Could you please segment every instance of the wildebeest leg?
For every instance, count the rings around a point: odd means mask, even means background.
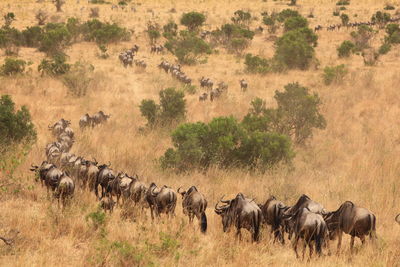
[[[303,240],[303,245],[302,256],[302,260],[304,260],[306,251],[307,243],[305,237]]]
[[[297,247],[299,239],[299,236],[297,235],[296,234],[295,239],[293,246],[296,256],[296,258],[299,258],[298,251],[297,252]]]
[[[363,235],[359,237],[363,245],[365,244],[365,236]]]
[[[353,234],[351,237],[350,248],[351,254],[353,251],[355,237]]]
[[[309,241],[308,244],[310,252],[309,260],[310,259],[312,258],[313,250],[313,243],[312,245],[311,241]]]
[[[338,237],[337,253],[338,254],[340,253],[342,238],[342,233],[343,235],[342,231],[339,230]]]

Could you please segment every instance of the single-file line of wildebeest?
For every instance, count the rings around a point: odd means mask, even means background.
[[[378,23],[374,21],[368,21],[364,22],[352,22],[345,24],[347,25],[339,24],[334,24],[326,26],[318,25],[314,27],[314,31],[316,32],[322,30],[322,29],[326,29],[328,31],[332,31],[339,30],[343,27],[347,28],[348,29],[352,28],[356,28],[360,26],[376,26]],[[400,17],[396,18],[391,18],[386,21],[385,24],[398,22],[400,21]]]
[[[192,79],[185,74],[181,69],[181,65],[179,64],[174,64],[170,63],[167,61],[163,60],[158,66],[159,68],[163,70],[167,73],[170,73],[172,77],[176,79],[185,85],[190,86],[192,82]]]
[[[356,236],[364,244],[367,236],[373,241],[377,238],[376,231],[376,216],[366,208],[359,207],[350,201],[346,201],[335,211],[327,211],[323,205],[313,200],[306,195],[301,195],[294,205],[289,206],[272,195],[262,204],[256,203],[255,198],[250,198],[242,193],[238,193],[235,198],[228,200],[220,199],[215,205],[214,211],[221,219],[223,232],[228,232],[232,227],[236,227],[236,237],[242,240],[242,229],[250,232],[252,242],[261,242],[263,226],[268,227],[274,243],[277,241],[283,245],[286,240],[292,240],[295,256],[299,257],[297,250],[299,241],[304,242],[302,256],[304,260],[307,245],[311,259],[314,249],[317,255],[330,254],[329,242],[337,238],[337,252],[340,253],[343,233],[347,234],[351,237],[350,248],[352,253]],[[99,164],[95,158],[88,160],[83,157],[69,153],[73,141],[66,151],[60,148],[57,141],[46,146],[46,152],[47,160],[43,161],[40,166],[31,165],[30,170],[35,172],[37,179],[64,207],[69,199],[73,198],[76,186],[82,190],[86,190],[93,193],[101,208],[112,213],[115,206],[120,208],[131,207],[143,211],[149,209],[152,220],[159,219],[163,213],[169,218],[175,216],[178,192],[182,197],[182,212],[187,216],[191,225],[195,216],[199,222],[199,227],[202,233],[207,233],[207,197],[193,185],[187,191],[179,187],[176,191],[169,186],[165,185],[159,187],[153,182],[148,186],[141,180],[137,174],[130,175],[125,172],[116,172],[111,168],[111,164]],[[69,121],[62,119],[49,127],[54,136],[58,137],[67,132],[72,141],[74,137]],[[400,224],[400,214],[395,217],[395,221]]]
[[[80,118],[79,122],[79,126],[81,129],[85,128],[94,127],[97,125],[105,123],[111,116],[110,114],[106,114],[102,111],[100,111],[91,116],[87,113]]]

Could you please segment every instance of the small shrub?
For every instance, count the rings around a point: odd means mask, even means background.
[[[332,15],[335,16],[339,16],[340,14],[340,10],[336,9],[337,10],[333,11]]]
[[[291,17],[285,20],[284,27],[284,29],[287,33],[287,31],[296,30],[296,29],[308,27],[308,22],[306,18],[299,16],[295,17]]]
[[[175,37],[177,36],[177,32],[178,26],[175,22],[171,21],[167,23],[167,24],[163,26],[163,35],[166,39],[170,39]]]
[[[383,43],[380,47],[378,51],[379,54],[382,55],[387,54],[391,49],[391,44],[389,43]]]
[[[297,2],[297,0],[290,0],[290,4],[288,5],[292,6],[296,6]]]
[[[39,65],[38,67],[38,71],[40,72],[42,76],[45,74],[52,76],[56,76],[65,74],[70,70],[71,66],[70,64],[66,63],[67,58],[65,54],[61,53],[54,55],[52,59],[43,59]]]
[[[285,22],[288,18],[295,17],[299,17],[301,16],[299,12],[295,10],[290,9],[287,9],[283,10],[277,14],[277,21],[281,22],[281,23]]]
[[[7,95],[2,95],[0,99],[0,151],[4,154],[2,150],[8,147],[13,144],[23,143],[27,144],[36,141],[37,134],[34,125],[31,120],[30,112],[26,106],[22,106],[20,110],[16,110],[14,102],[12,100],[11,96]]]
[[[89,64],[90,63],[84,62],[79,61],[71,66],[70,71],[65,74],[62,78],[62,83],[66,86],[68,90],[68,94],[79,97],[86,95],[88,89],[90,84],[93,79],[93,73],[94,69],[93,65]]]
[[[339,6],[342,5],[342,6],[345,5],[350,5],[350,0],[340,0],[335,4]]]
[[[334,66],[330,67],[328,66],[324,68],[324,73],[323,77],[324,79],[324,83],[327,85],[329,85],[333,83],[337,84],[341,83],[348,72],[348,71],[345,65],[341,64],[343,65]]]
[[[6,57],[5,62],[0,68],[0,74],[5,76],[9,76],[17,74],[22,74],[25,70],[25,66],[27,65],[26,61],[18,59],[11,58],[7,58]]]
[[[249,46],[249,41],[247,39],[243,38],[235,38],[231,40],[230,45],[230,49],[234,51],[237,54],[241,54],[244,50],[245,49]]]
[[[268,26],[268,29],[269,33],[275,33],[279,26],[278,27],[277,20],[277,15],[276,13],[272,13],[269,17],[268,15],[263,16],[263,23]]]
[[[45,25],[46,21],[48,17],[48,14],[44,11],[40,9],[36,14],[35,17],[38,22],[39,27],[40,26]]]
[[[341,17],[342,25],[344,26],[348,25],[349,21],[349,17],[348,15],[343,13],[342,15],[341,13],[340,19]]]
[[[55,5],[57,13],[58,12],[62,12],[62,7],[65,3],[65,0],[52,0],[54,5]]]
[[[160,27],[157,23],[148,22],[147,25],[147,32],[150,42],[150,44],[152,44],[156,43],[157,39],[161,38]]]
[[[151,126],[155,125],[158,113],[159,113],[159,107],[153,100],[147,99],[143,99],[139,107],[142,115],[144,117],[147,119],[147,125],[150,126]]]
[[[39,50],[44,52],[49,55],[53,55],[62,52],[66,46],[70,44],[71,40],[71,35],[67,28],[64,24],[60,23],[49,23],[44,27],[42,37],[40,43]]]
[[[23,38],[24,36],[25,45],[29,47],[38,47],[40,44],[42,37],[43,32],[41,27],[37,26],[32,26],[34,27],[28,27],[24,30],[22,32]]]
[[[338,54],[338,56],[342,58],[344,57],[348,57],[354,52],[356,48],[355,44],[350,41],[346,40],[347,41],[343,41],[341,45],[337,48]]]
[[[389,13],[384,12],[380,11],[378,11],[371,17],[371,21],[374,23],[378,24],[380,28],[382,28],[389,22],[390,22],[391,17]]]
[[[188,13],[184,13],[181,18],[180,23],[188,28],[189,31],[197,31],[204,23],[206,19],[204,14],[196,12],[190,12]]]
[[[97,7],[93,7],[95,8],[90,8],[90,12],[89,17],[92,18],[98,18],[99,16],[99,8]]]
[[[109,54],[107,52],[108,50],[106,46],[101,44],[101,45],[98,46],[100,51],[99,57],[103,59],[107,59],[109,56]]]
[[[393,6],[394,5],[386,4],[384,8],[384,10],[395,10],[395,7]]]
[[[4,26],[5,28],[9,28],[14,20],[15,20],[15,14],[11,12],[7,13],[6,15],[4,15],[3,19],[4,17]]]
[[[375,32],[371,27],[364,25],[360,25],[362,26],[359,26],[357,31],[353,31],[351,34],[352,37],[356,48],[359,51],[363,50],[370,47],[369,40],[374,36]]]
[[[400,42],[400,29],[399,24],[389,24],[386,26],[386,30],[387,36],[385,36],[385,42],[391,44],[399,44]]]
[[[125,41],[129,40],[130,35],[127,29],[121,27],[117,24],[113,23],[114,24],[104,23],[96,19],[92,19],[83,24],[81,28],[82,33],[85,41],[94,41],[98,44],[105,44],[114,43],[120,41]]]
[[[270,61],[268,59],[262,58],[258,56],[250,54],[247,54],[245,58],[245,62],[246,68],[247,71],[253,73],[259,73],[264,74],[270,71],[271,71]]]

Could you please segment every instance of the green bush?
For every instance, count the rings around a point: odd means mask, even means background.
[[[391,44],[399,44],[400,42],[400,29],[399,24],[388,24],[386,27],[386,31],[387,35],[385,38],[385,42]]]
[[[301,144],[311,137],[313,128],[322,129],[326,128],[326,122],[324,117],[319,112],[319,108],[321,104],[321,101],[317,93],[310,94],[308,88],[304,87],[297,83],[290,83],[284,87],[285,91],[283,92],[275,91],[275,98],[278,104],[273,120],[273,124],[276,132],[294,137],[295,142]]]
[[[374,23],[378,24],[380,28],[383,28],[386,23],[390,22],[391,17],[389,13],[384,12],[380,11],[378,11],[371,17],[371,21]]]
[[[277,16],[277,20],[282,23],[289,18],[294,17],[299,17],[301,16],[299,12],[295,10],[289,9],[284,9],[286,10],[282,10]]]
[[[335,16],[339,16],[340,14],[340,10],[336,10],[334,11],[333,11],[332,15]]]
[[[340,0],[335,4],[338,5],[350,5],[350,0]]]
[[[71,35],[64,23],[48,23],[43,29],[43,33],[40,42],[39,50],[48,54],[49,55],[53,55],[62,52],[66,46],[70,44],[71,40]]]
[[[355,44],[350,41],[346,40],[347,41],[343,41],[341,45],[337,48],[338,54],[338,56],[342,58],[344,57],[348,57],[354,52],[356,48]]]
[[[383,43],[380,47],[378,51],[379,54],[383,55],[388,53],[391,49],[391,44],[389,43]]]
[[[5,62],[0,68],[0,74],[5,76],[9,76],[17,74],[22,74],[25,70],[25,66],[27,65],[26,61],[18,59],[11,58],[7,58],[6,57]]]
[[[0,28],[0,48],[2,48],[6,49],[6,55],[8,50],[12,47],[18,47],[24,44],[24,37],[20,31],[14,28],[6,27],[8,28],[2,27],[4,28]]]
[[[231,19],[232,22],[236,24],[241,24],[248,25],[250,22],[252,17],[250,13],[242,10],[238,10],[234,12],[234,16]]]
[[[171,21],[167,23],[167,24],[163,26],[163,35],[166,39],[170,39],[175,37],[177,36],[177,32],[178,26],[175,22]]]
[[[86,95],[89,86],[93,79],[93,73],[94,69],[93,65],[83,61],[78,61],[72,65],[70,69],[67,73],[63,75],[62,80],[63,84],[68,88],[68,94],[79,97]]]
[[[243,38],[235,38],[230,41],[230,43],[229,48],[237,54],[241,54],[244,50],[245,49],[249,46],[249,42],[247,39]]]
[[[286,32],[283,36],[278,39],[275,43],[276,47],[274,59],[289,68],[307,69],[315,55],[314,48],[311,46],[312,42],[315,46],[317,37],[312,31],[307,28],[303,28],[295,30]]]
[[[102,22],[96,19],[93,19],[86,22],[82,25],[82,31],[85,41],[94,41],[99,44],[105,44],[114,43],[120,41],[126,41],[130,39],[130,35],[127,29],[121,27],[115,23],[111,24]]]
[[[333,83],[337,84],[342,82],[345,76],[348,72],[348,70],[344,64],[330,67],[328,66],[324,68],[324,73],[323,77],[324,79],[324,83],[327,85],[329,85]]]
[[[189,31],[197,31],[204,23],[206,19],[205,15],[201,13],[195,12],[191,12],[187,13],[184,13],[181,18],[180,23],[188,28]]]
[[[67,58],[65,54],[61,53],[59,53],[55,55],[50,59],[43,59],[39,65],[38,70],[41,74],[42,75],[46,74],[52,76],[56,76],[65,74],[70,70],[71,66],[70,64],[66,63]]]
[[[246,69],[248,72],[255,73],[259,73],[264,74],[270,71],[271,71],[271,64],[270,60],[254,55],[250,54],[250,53],[246,55],[245,60]]]
[[[142,116],[146,118],[148,122],[147,125],[152,126],[158,125],[163,126],[169,125],[172,123],[181,121],[185,118],[186,110],[186,101],[184,98],[184,94],[182,90],[177,90],[174,88],[166,88],[168,89],[161,90],[159,94],[160,103],[158,106],[153,100],[145,99],[141,101],[140,109]]]
[[[161,38],[160,27],[157,23],[150,22],[150,20],[147,24],[147,34],[149,38],[150,42],[150,44],[152,44],[156,43],[157,39]]]
[[[165,47],[176,56],[180,63],[187,64],[194,64],[203,56],[207,54],[211,54],[211,49],[208,43],[207,43],[202,39],[196,36],[193,32],[181,31],[179,37],[169,39],[165,44]]]
[[[38,47],[42,38],[42,34],[43,32],[41,27],[37,26],[32,26],[34,27],[27,27],[26,29],[22,31],[22,35],[23,35],[25,41],[25,45],[28,47]]]
[[[92,212],[90,213],[86,216],[86,220],[89,224],[89,221],[91,224],[96,230],[100,228],[104,228],[104,227],[106,223],[106,215],[103,211],[99,210],[99,211]]]
[[[14,20],[15,20],[15,14],[11,12],[7,13],[6,15],[4,15],[3,19],[4,17],[4,26],[5,28],[9,28]]]
[[[349,17],[348,15],[343,13],[343,14],[340,15],[341,21],[342,21],[342,25],[346,26],[347,24],[348,26],[349,21]]]
[[[359,26],[357,31],[350,32],[353,39],[355,46],[355,48],[359,51],[361,51],[365,49],[370,47],[369,40],[374,36],[375,32],[372,28],[366,25],[363,25]]]
[[[234,117],[219,117],[213,119],[210,123],[206,124],[201,122],[193,123],[186,123],[179,126],[171,135],[174,148],[168,149],[160,160],[162,168],[171,168],[177,171],[187,171],[194,168],[205,169],[213,165],[226,168],[231,167],[259,168],[264,169],[269,168],[280,162],[289,162],[294,154],[291,148],[290,138],[274,133],[256,131],[252,132],[248,131]]]
[[[289,31],[308,27],[308,23],[307,19],[301,16],[296,16],[298,17],[291,17],[286,19],[284,23],[284,29],[286,32]]]
[[[7,148],[10,145],[20,143],[31,143],[35,141],[37,134],[34,125],[31,120],[30,112],[26,106],[22,106],[20,110],[16,110],[14,103],[9,95],[2,95],[0,99],[0,151]]]
[[[271,33],[275,33],[278,28],[277,15],[276,13],[272,13],[271,15],[264,15],[263,18],[263,23],[268,26],[268,31]]]

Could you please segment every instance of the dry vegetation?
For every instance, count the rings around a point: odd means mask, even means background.
[[[274,105],[273,93],[289,82],[297,81],[319,94],[324,102],[322,111],[327,121],[327,129],[317,132],[306,147],[297,147],[292,171],[282,168],[263,174],[232,170],[212,169],[205,173],[194,172],[186,175],[178,175],[161,171],[154,162],[170,145],[169,131],[153,131],[147,134],[138,133],[138,128],[146,124],[137,107],[143,98],[157,99],[159,90],[169,86],[178,86],[177,82],[156,67],[163,58],[173,62],[171,54],[152,55],[144,32],[148,19],[165,23],[172,17],[177,21],[182,12],[197,10],[207,14],[207,29],[228,21],[235,10],[245,9],[258,16],[261,11],[286,9],[286,2],[225,0],[221,1],[145,1],[136,7],[137,13],[117,11],[111,11],[110,5],[98,5],[101,20],[117,22],[134,31],[132,41],[110,46],[108,59],[99,59],[96,55],[98,48],[92,43],[81,43],[74,45],[67,50],[71,63],[82,58],[95,66],[95,80],[84,97],[76,98],[67,96],[67,90],[60,81],[40,76],[35,69],[44,55],[34,49],[20,48],[20,57],[34,63],[26,75],[15,78],[0,78],[0,94],[10,94],[18,105],[28,105],[38,132],[38,141],[14,175],[21,186],[9,185],[7,191],[0,191],[0,236],[13,235],[13,230],[19,231],[13,246],[0,245],[0,266],[7,266],[215,266],[294,266],[307,264],[296,259],[289,243],[283,247],[273,243],[267,230],[263,230],[262,241],[253,245],[248,234],[243,242],[236,241],[233,233],[223,234],[220,220],[212,208],[217,199],[225,194],[229,197],[241,192],[263,202],[271,194],[291,205],[303,192],[333,211],[345,200],[351,200],[360,206],[369,208],[377,217],[378,243],[361,248],[358,242],[355,255],[350,256],[348,235],[344,240],[344,250],[340,256],[326,256],[312,259],[311,265],[344,266],[400,266],[400,227],[393,219],[400,211],[400,166],[398,159],[400,148],[400,105],[399,87],[400,53],[399,46],[381,57],[377,65],[372,67],[364,66],[362,57],[354,56],[349,59],[338,59],[336,49],[342,41],[349,38],[349,30],[343,29],[339,32],[320,31],[316,52],[320,67],[306,71],[291,71],[282,74],[252,75],[244,73],[243,59],[223,52],[209,56],[207,63],[184,68],[191,78],[199,79],[202,75],[230,84],[228,97],[211,103],[199,103],[197,95],[187,97],[188,121],[209,121],[215,116],[231,114],[241,119],[246,113],[251,100],[257,96],[266,100],[268,105]],[[183,215],[179,198],[176,217],[169,221],[165,219],[152,223],[149,214],[135,216],[134,222],[120,219],[120,208],[106,218],[104,229],[96,229],[86,218],[88,214],[97,210],[98,205],[93,194],[77,190],[73,203],[63,212],[48,199],[45,189],[35,182],[32,174],[28,170],[31,163],[40,163],[44,158],[44,147],[52,138],[46,126],[62,117],[71,119],[77,138],[72,152],[88,157],[95,156],[99,162],[112,162],[113,169],[136,173],[146,181],[175,187],[196,185],[208,199],[209,232],[205,235],[200,234],[197,224],[190,226]],[[40,9],[48,11],[50,20],[61,20],[76,15],[83,20],[89,19],[90,9],[86,1],[68,1],[63,7],[64,13],[56,13],[53,4],[33,1],[2,0],[0,4],[1,13],[14,12],[17,19],[13,25],[20,28],[35,24],[35,13]],[[311,26],[339,23],[340,19],[332,16],[336,1],[322,0],[299,0],[297,9],[306,16],[312,8],[315,18],[310,19]],[[146,59],[148,66],[144,72],[134,68],[124,68],[118,61],[118,53],[134,43],[142,47],[138,54]],[[352,2],[347,11],[351,18],[357,13],[359,20],[368,20],[375,11],[384,7],[386,0],[362,0]],[[86,132],[79,131],[78,120],[86,112],[93,113],[101,109],[113,115],[107,124]],[[322,72],[323,66],[346,64],[350,71],[343,84],[327,86],[323,83]],[[246,51],[271,57],[273,42],[266,38],[268,33],[256,36]],[[240,90],[238,81],[241,77],[249,80],[249,90],[243,94]],[[253,21],[254,27],[260,25],[261,21]],[[175,7],[177,13],[167,12]]]

